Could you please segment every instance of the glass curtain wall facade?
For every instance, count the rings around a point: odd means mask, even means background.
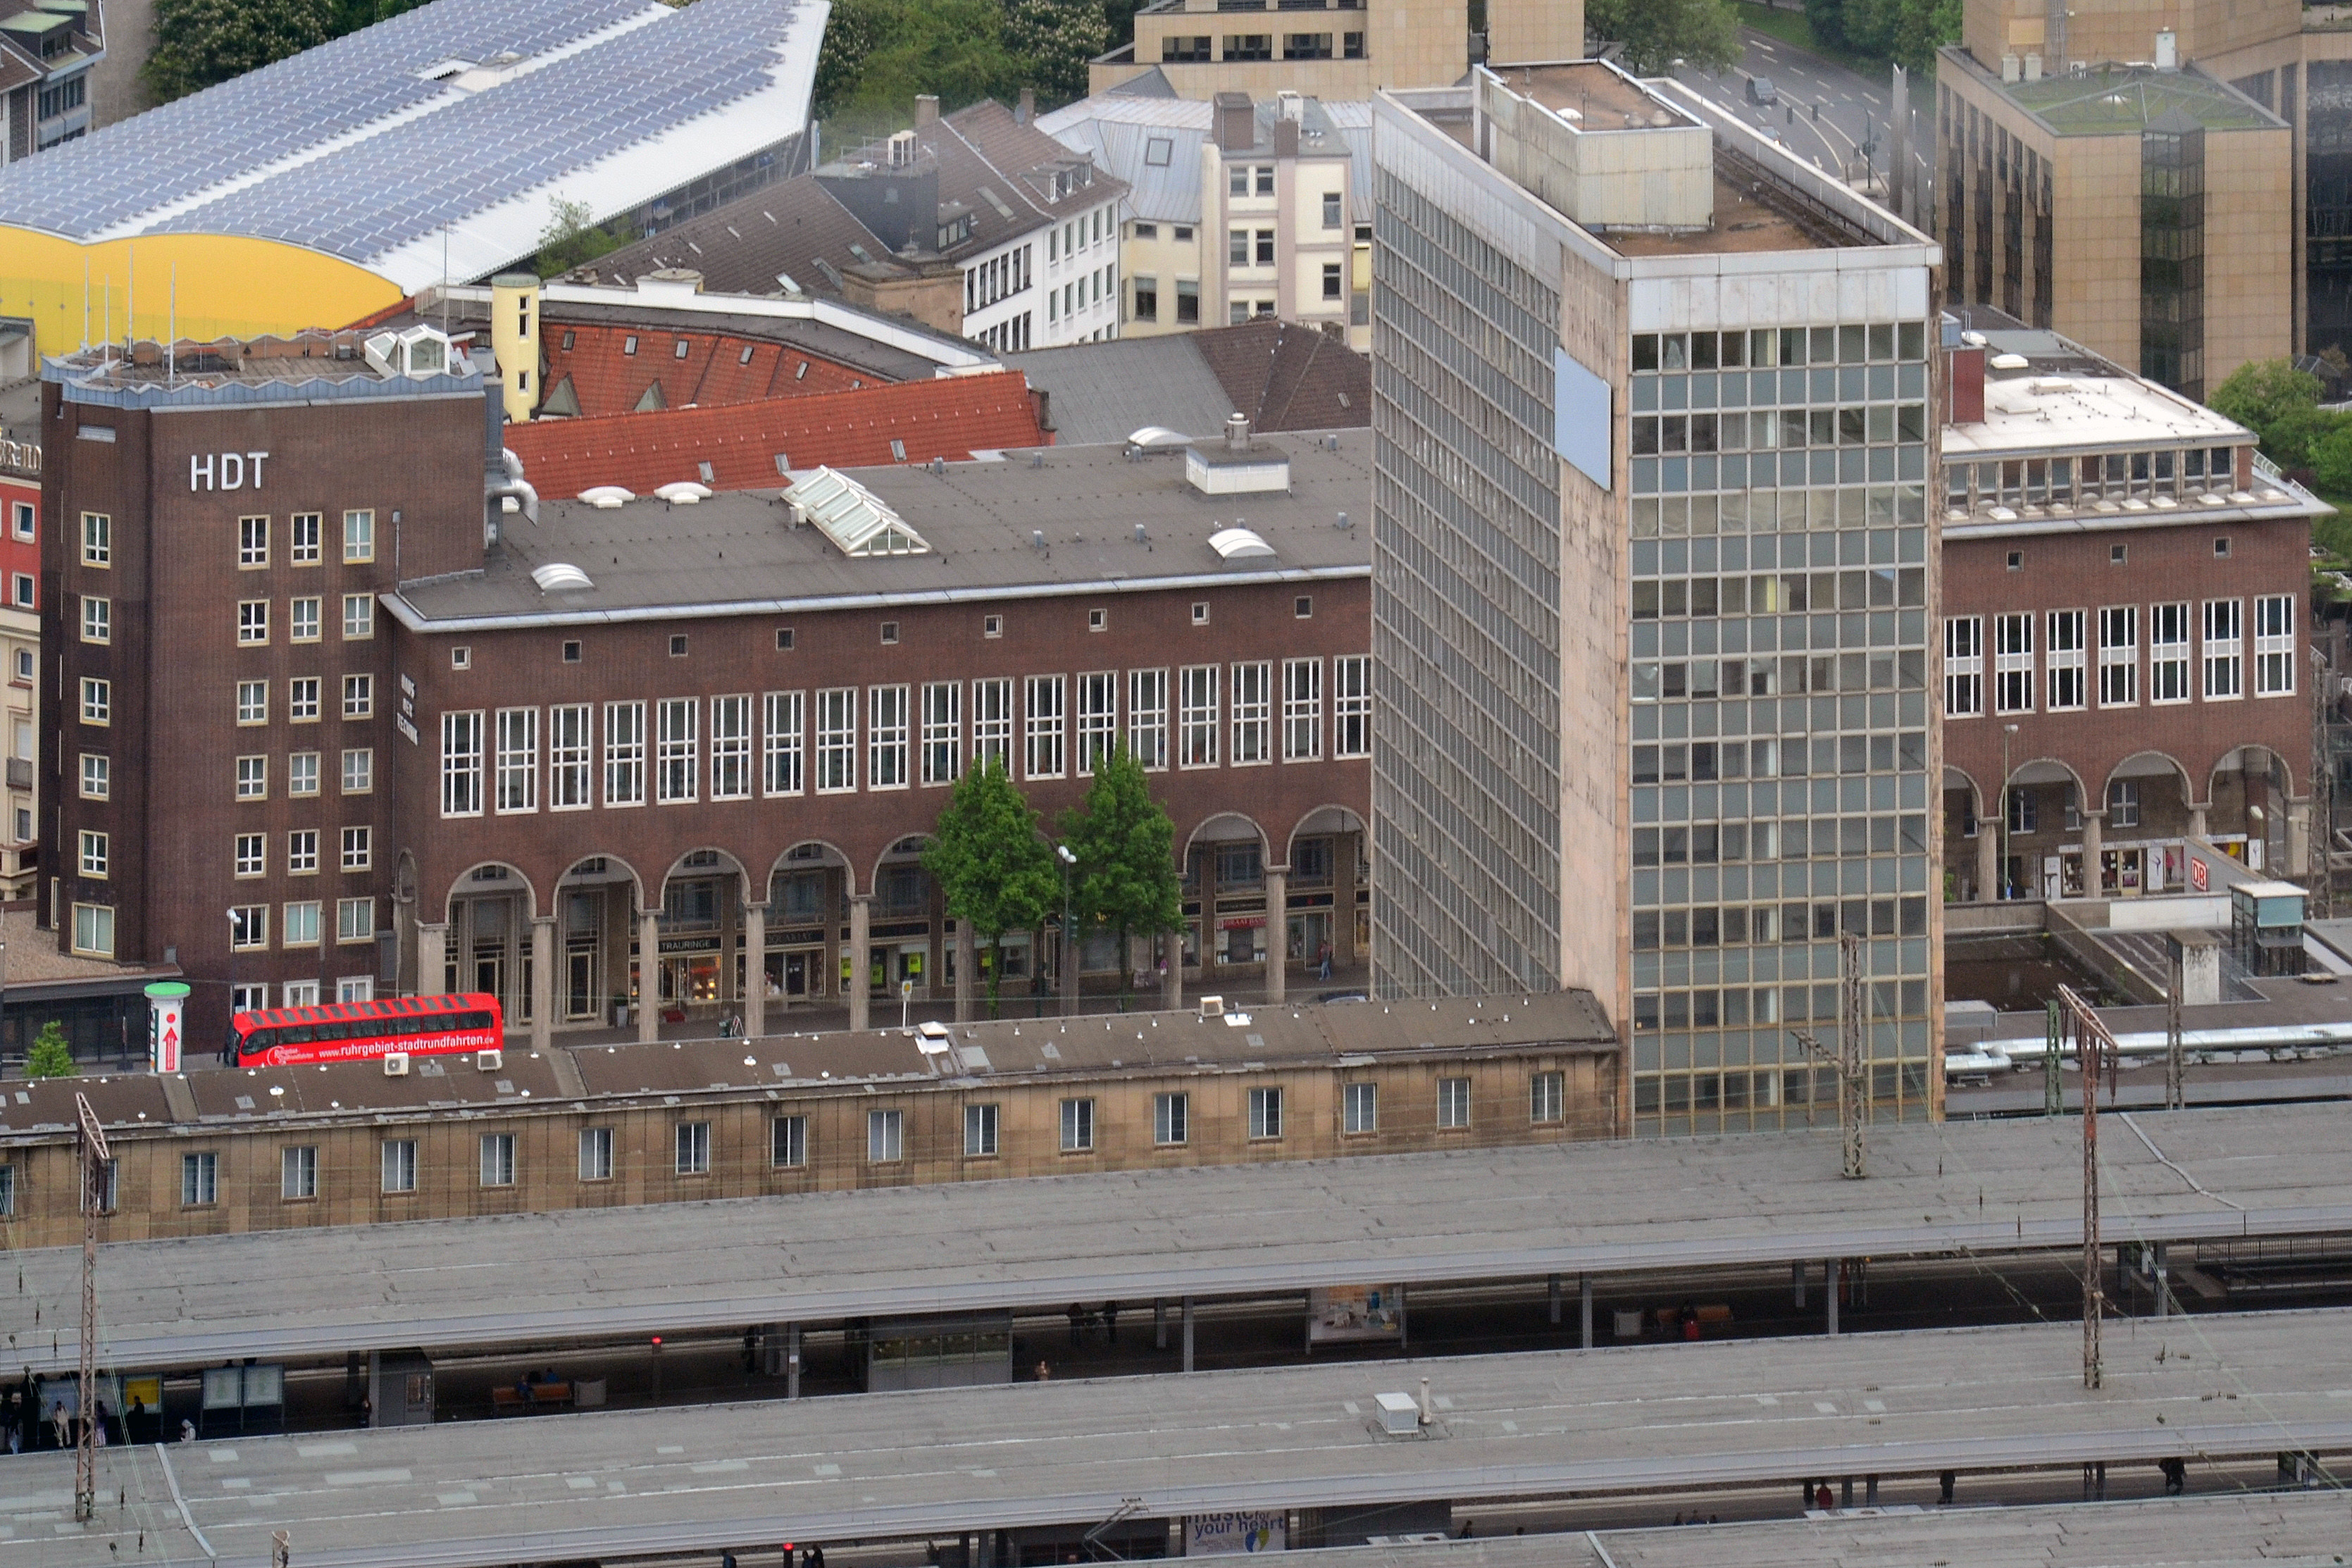
[[[1925,322],[1885,321],[1632,336],[1630,412],[1632,937],[1634,1131],[1668,1134],[1789,1126],[1835,1114],[1835,1077],[1809,1062],[1790,1027],[1836,1039],[1841,932],[1863,935],[1874,1116],[1920,1120],[1930,1108],[1930,839],[1927,479],[1931,434]]]
[[[2306,125],[2306,352],[2316,356],[2334,347],[2352,353],[2352,61],[2312,60],[2305,67],[2308,101]]]
[[[1386,170],[1381,173],[1375,238],[1375,491],[1373,654],[1381,715],[1373,759],[1373,807],[1382,916],[1373,924],[1373,969],[1386,994],[1435,996],[1555,989],[1559,983],[1560,513],[1559,463],[1551,446],[1559,291]]]
[[[2191,398],[2203,398],[2205,136],[2200,125],[2176,110],[2160,117],[2141,135],[2141,374]]]

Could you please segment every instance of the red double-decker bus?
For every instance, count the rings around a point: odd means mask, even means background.
[[[230,1065],[250,1067],[372,1059],[396,1053],[445,1054],[499,1048],[503,1044],[503,1020],[498,997],[488,994],[453,994],[238,1013],[232,1020],[226,1054]]]

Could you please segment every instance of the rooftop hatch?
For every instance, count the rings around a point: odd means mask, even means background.
[[[783,494],[796,527],[804,522],[816,525],[846,556],[856,557],[929,553],[930,546],[898,514],[860,483],[830,468],[821,467],[795,481]]]

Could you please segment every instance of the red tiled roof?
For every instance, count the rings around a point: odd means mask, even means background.
[[[567,499],[594,486],[617,484],[643,495],[669,481],[700,480],[720,490],[782,488],[776,455],[784,453],[794,468],[921,463],[938,456],[962,461],[975,452],[1045,445],[1024,375],[1013,371],[793,397],[772,397],[726,405],[593,418],[543,420],[506,426],[505,443],[522,461],[526,477],[543,497]],[[710,463],[713,476],[704,481],[697,464]],[[894,438],[904,443],[904,458],[891,451]]]
[[[543,378],[550,397],[568,379],[582,418],[627,414],[636,409],[653,384],[661,384],[659,405],[669,410],[846,390],[875,384],[875,374],[816,358],[791,345],[723,334],[677,331],[656,326],[612,326],[549,322],[542,334]],[[635,339],[635,353],[624,352],[631,338]],[[678,358],[678,344],[687,345],[686,357]]]

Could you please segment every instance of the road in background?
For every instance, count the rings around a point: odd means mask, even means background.
[[[1842,174],[1859,159],[1864,142],[1875,141],[1874,168],[1884,176],[1892,150],[1888,129],[1891,98],[1891,71],[1874,78],[1769,36],[1742,28],[1745,53],[1738,63],[1717,77],[1688,68],[1675,73],[1685,85],[1738,113],[1749,123],[1771,132],[1798,156],[1825,170]],[[1911,82],[1912,153],[1920,173],[1922,216],[1931,183],[1933,145],[1932,82],[1916,76]],[[1748,102],[1748,83],[1754,78],[1769,79],[1780,101],[1767,108]]]

